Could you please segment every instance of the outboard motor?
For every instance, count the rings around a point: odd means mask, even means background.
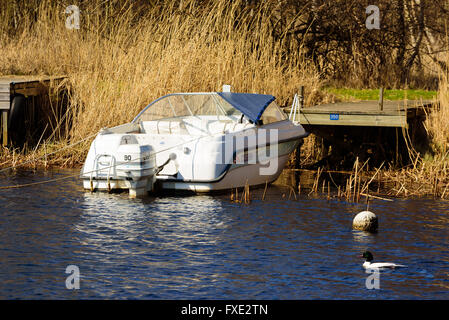
[[[152,191],[156,180],[156,172],[157,168],[156,163],[155,154],[152,146],[140,144],[135,134],[117,134],[106,132],[101,132],[93,142],[90,149],[81,173],[84,188],[92,191],[99,190],[128,189],[131,197],[136,197],[146,195],[148,191]]]

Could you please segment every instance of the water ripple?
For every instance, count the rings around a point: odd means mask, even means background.
[[[373,234],[351,230],[352,219],[364,206],[304,197],[297,200],[289,200],[281,196],[288,191],[276,186],[269,188],[266,201],[260,201],[262,190],[254,190],[251,205],[232,204],[227,195],[161,196],[131,201],[126,194],[85,193],[77,179],[50,185],[12,191],[6,190],[0,194],[1,211],[0,228],[0,299],[88,298],[204,299],[449,299],[449,206],[447,202],[424,200],[397,200],[392,203],[373,202],[371,208],[379,217],[379,233]],[[407,264],[408,268],[381,273],[380,290],[369,290],[364,286],[368,275],[361,266],[360,253],[367,249],[371,250],[377,259]],[[71,264],[78,265],[81,275],[81,289],[73,291],[65,289],[65,267]],[[50,174],[23,174],[2,180],[3,185],[48,179]],[[52,178],[62,175],[65,171],[51,173]]]

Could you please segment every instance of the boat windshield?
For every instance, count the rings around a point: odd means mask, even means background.
[[[220,121],[236,121],[241,118],[242,112],[237,109],[217,93],[175,93],[164,96],[156,100],[145,108],[132,122],[144,121],[167,120],[175,118],[205,116],[214,116]],[[258,125],[262,125],[284,120],[286,119],[286,116],[278,106],[274,100],[264,110],[258,121]]]
[[[260,121],[261,119],[261,124],[267,124],[284,120],[288,119],[287,118],[286,114],[281,110],[275,101],[272,101],[265,110],[262,115]]]
[[[229,117],[235,118],[240,117],[242,113],[217,94],[215,93],[185,93],[181,94],[171,94],[158,99],[144,109],[134,120],[134,122],[141,121],[149,121],[172,118],[189,116],[212,115],[220,118]]]

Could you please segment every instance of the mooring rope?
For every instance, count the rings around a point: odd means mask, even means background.
[[[21,188],[25,187],[50,183],[67,179],[75,177],[80,176],[80,172],[76,174],[70,175],[63,177],[36,182],[18,185],[0,186],[0,190],[17,188]],[[124,161],[119,164],[115,164],[99,169],[92,170],[87,172],[84,172],[83,175],[87,175],[96,172],[100,170],[104,170],[108,169],[134,161],[143,159],[142,155],[141,157]],[[153,155],[173,149],[188,143],[194,142],[202,138],[211,136],[213,135],[204,135],[194,139],[166,148],[152,153]],[[92,137],[92,136],[82,139],[76,143],[71,145],[72,146],[88,139]],[[6,168],[0,171],[8,170],[15,167],[9,167],[11,168]],[[65,148],[69,147],[69,146],[59,149],[59,151]],[[57,153],[56,151],[51,154]]]
[[[47,157],[60,152],[66,149],[68,149],[73,147],[91,138],[96,136],[98,133],[95,134],[87,137],[79,141],[74,143],[67,146],[65,146],[57,150],[50,153],[45,153],[43,156],[26,161],[18,164],[19,165],[14,165],[6,168],[0,169],[0,173],[23,166],[30,163],[35,162],[39,160]]]
[[[79,173],[75,175],[64,176],[66,177],[57,178],[49,180],[42,181],[31,183],[17,185],[1,186],[0,185],[0,189],[7,189],[20,188],[37,185],[55,182],[58,181],[71,178],[77,176],[79,176]]]

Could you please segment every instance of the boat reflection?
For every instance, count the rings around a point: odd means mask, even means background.
[[[126,194],[85,193],[82,206],[83,211],[75,228],[82,236],[80,240],[89,247],[98,247],[104,252],[112,250],[116,253],[134,255],[138,253],[160,253],[164,250],[175,252],[177,259],[195,254],[195,246],[201,245],[203,252],[206,244],[215,246],[221,230],[227,228],[228,215],[223,214],[222,201],[208,195],[185,197],[177,197],[175,202],[172,197],[150,198],[129,201]]]

